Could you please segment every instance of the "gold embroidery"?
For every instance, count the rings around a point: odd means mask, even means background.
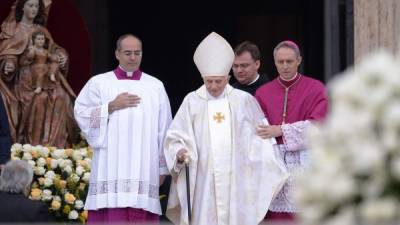
[[[221,112],[217,112],[216,115],[213,116],[213,118],[217,123],[221,123],[224,119],[225,121],[225,117]]]

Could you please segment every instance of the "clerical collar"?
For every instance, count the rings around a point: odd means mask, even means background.
[[[251,82],[248,84],[246,85],[249,86],[254,83],[259,79],[260,75],[258,73],[256,77],[252,82]]]
[[[297,74],[290,80],[285,80],[281,78],[283,77],[279,76],[278,79],[279,83],[283,86],[287,88],[292,86],[293,85],[300,79],[301,75],[299,73],[295,73]]]
[[[116,76],[118,80],[140,80],[142,73],[139,69],[133,72],[128,72],[124,70],[121,66],[119,66],[113,71]]]

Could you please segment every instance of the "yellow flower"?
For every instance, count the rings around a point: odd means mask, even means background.
[[[74,150],[72,149],[65,149],[65,152],[66,154],[69,158],[72,157]]]
[[[81,212],[81,215],[86,221],[88,216],[88,211],[87,210],[83,210],[85,211]]]
[[[51,209],[55,211],[60,209],[61,205],[61,203],[59,201],[53,200],[51,204]]]
[[[40,185],[44,185],[45,178],[43,177],[42,177],[38,178],[38,180]]]
[[[31,190],[31,199],[36,200],[40,200],[41,198],[42,191],[40,189],[36,188],[35,188]]]
[[[83,190],[81,191],[85,190],[86,184],[82,182],[80,182],[79,186],[79,190]]]
[[[32,150],[31,153],[32,157],[35,158],[35,159],[40,157],[40,153],[36,150]]]
[[[66,193],[64,196],[65,201],[69,204],[73,204],[76,199],[75,196],[69,193]]]
[[[62,189],[66,188],[67,182],[64,180],[60,180],[59,184],[61,189]]]
[[[69,205],[65,205],[63,209],[63,213],[67,215],[69,214],[71,210]]]
[[[51,162],[52,158],[51,157],[47,157],[46,160],[46,165],[49,166],[51,165]]]

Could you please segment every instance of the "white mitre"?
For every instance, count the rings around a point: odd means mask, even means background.
[[[228,76],[233,64],[234,58],[234,51],[230,45],[223,37],[216,33],[212,32],[199,44],[194,54],[194,61],[202,77],[209,76]]]

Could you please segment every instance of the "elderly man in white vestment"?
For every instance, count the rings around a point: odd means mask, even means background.
[[[183,163],[185,159],[189,158],[190,184],[190,194],[192,218],[191,225],[233,225],[238,224],[255,225],[261,222],[265,215],[272,199],[279,191],[288,176],[282,162],[277,161],[272,148],[273,139],[263,139],[256,135],[256,127],[262,123],[267,123],[263,113],[255,98],[246,92],[232,88],[228,83],[230,77],[228,75],[234,59],[234,54],[230,45],[219,35],[213,32],[204,39],[197,48],[194,55],[194,61],[203,78],[204,85],[195,91],[188,94],[184,99],[167,133],[164,143],[164,149],[168,167],[173,178],[166,215],[173,223],[181,225],[188,224],[188,219],[185,170]]]
[[[159,196],[159,186],[162,182],[163,178],[168,172],[162,147],[165,134],[171,122],[171,111],[168,97],[161,81],[139,70],[142,54],[142,42],[134,35],[128,34],[122,36],[118,39],[115,54],[119,62],[119,66],[115,70],[92,77],[83,88],[76,100],[74,112],[77,121],[90,146],[94,148],[89,190],[85,205],[85,209],[89,210],[88,223],[98,222],[103,223],[157,222],[161,211]]]

